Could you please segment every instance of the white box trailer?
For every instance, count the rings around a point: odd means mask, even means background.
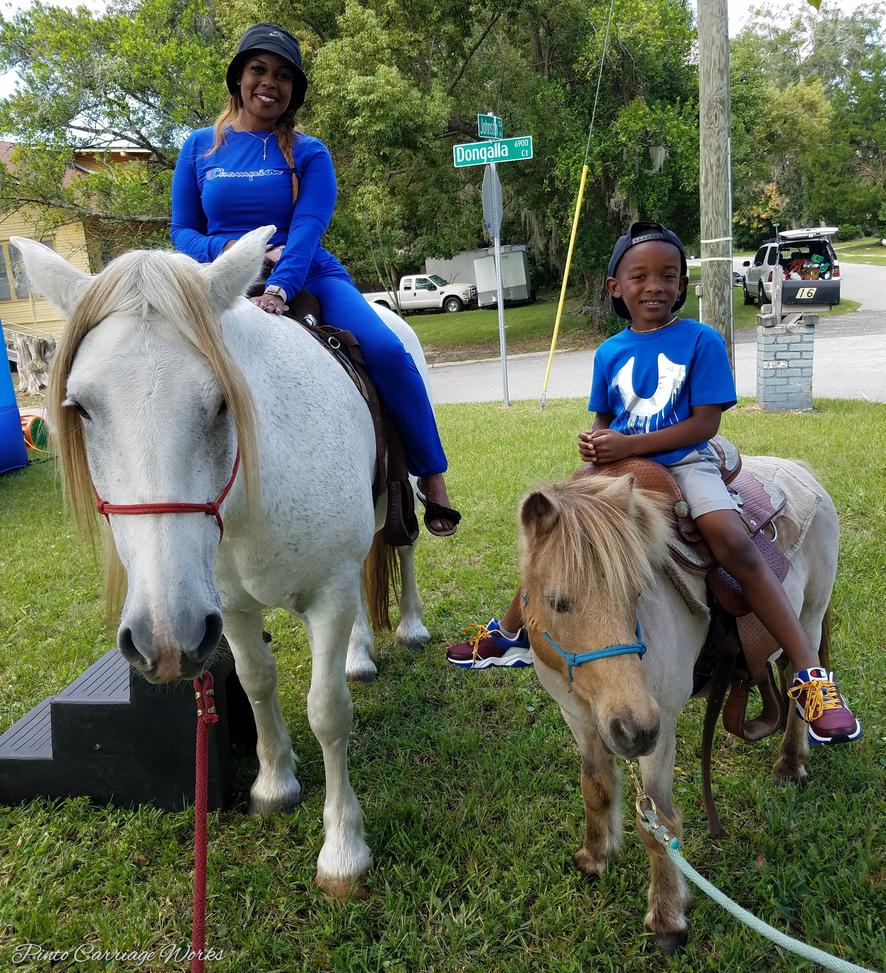
[[[524,245],[502,247],[501,258],[501,268],[503,297],[505,302],[529,301],[533,298],[527,253]],[[493,252],[474,260],[474,268],[477,285],[478,306],[495,306],[497,300],[496,287],[495,260]]]

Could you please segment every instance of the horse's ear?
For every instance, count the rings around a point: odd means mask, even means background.
[[[520,512],[520,520],[523,527],[527,532],[543,535],[550,533],[560,517],[559,511],[548,495],[541,491],[536,491],[527,496],[521,505]]]
[[[633,493],[634,489],[635,477],[630,474],[624,474],[617,477],[613,478],[611,484],[607,486],[605,490],[601,491],[600,496],[606,496],[609,501],[621,505],[630,513],[634,508],[634,498]]]
[[[21,256],[30,285],[33,290],[56,306],[66,317],[70,315],[86,288],[92,280],[91,276],[73,265],[50,248],[42,244],[27,238],[12,236],[9,242],[17,248]]]
[[[207,278],[214,311],[218,315],[229,309],[237,298],[243,295],[258,277],[266,251],[267,242],[277,229],[273,226],[264,226],[250,232],[242,237],[203,270]]]

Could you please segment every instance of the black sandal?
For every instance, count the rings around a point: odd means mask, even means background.
[[[428,500],[421,490],[417,489],[416,493],[425,510],[424,517],[424,523],[427,530],[432,534],[439,537],[445,537],[453,535],[456,531],[462,515],[456,509]],[[449,521],[453,526],[448,530],[436,530],[430,525],[435,521]]]

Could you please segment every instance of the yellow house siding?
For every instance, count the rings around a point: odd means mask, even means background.
[[[58,310],[29,290],[30,296],[24,299],[15,299],[16,288],[13,276],[12,251],[9,242],[10,236],[22,236],[48,241],[59,254],[84,271],[89,272],[86,236],[82,223],[78,221],[59,227],[47,234],[41,234],[38,229],[38,221],[22,210],[0,219],[0,258],[4,263],[0,270],[6,273],[9,286],[10,299],[0,299],[0,317],[5,331],[14,331],[41,336],[60,334],[63,322]],[[20,276],[19,287],[23,284]]]

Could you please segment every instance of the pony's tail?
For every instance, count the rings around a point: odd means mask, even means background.
[[[830,672],[830,654],[832,627],[832,609],[830,601],[823,617],[822,622],[821,636],[818,653],[821,667]]]
[[[392,591],[398,603],[401,579],[399,561],[396,547],[386,544],[380,531],[375,534],[371,548],[364,563],[363,578],[364,590],[370,621],[374,630],[391,629],[390,608],[390,596]]]

